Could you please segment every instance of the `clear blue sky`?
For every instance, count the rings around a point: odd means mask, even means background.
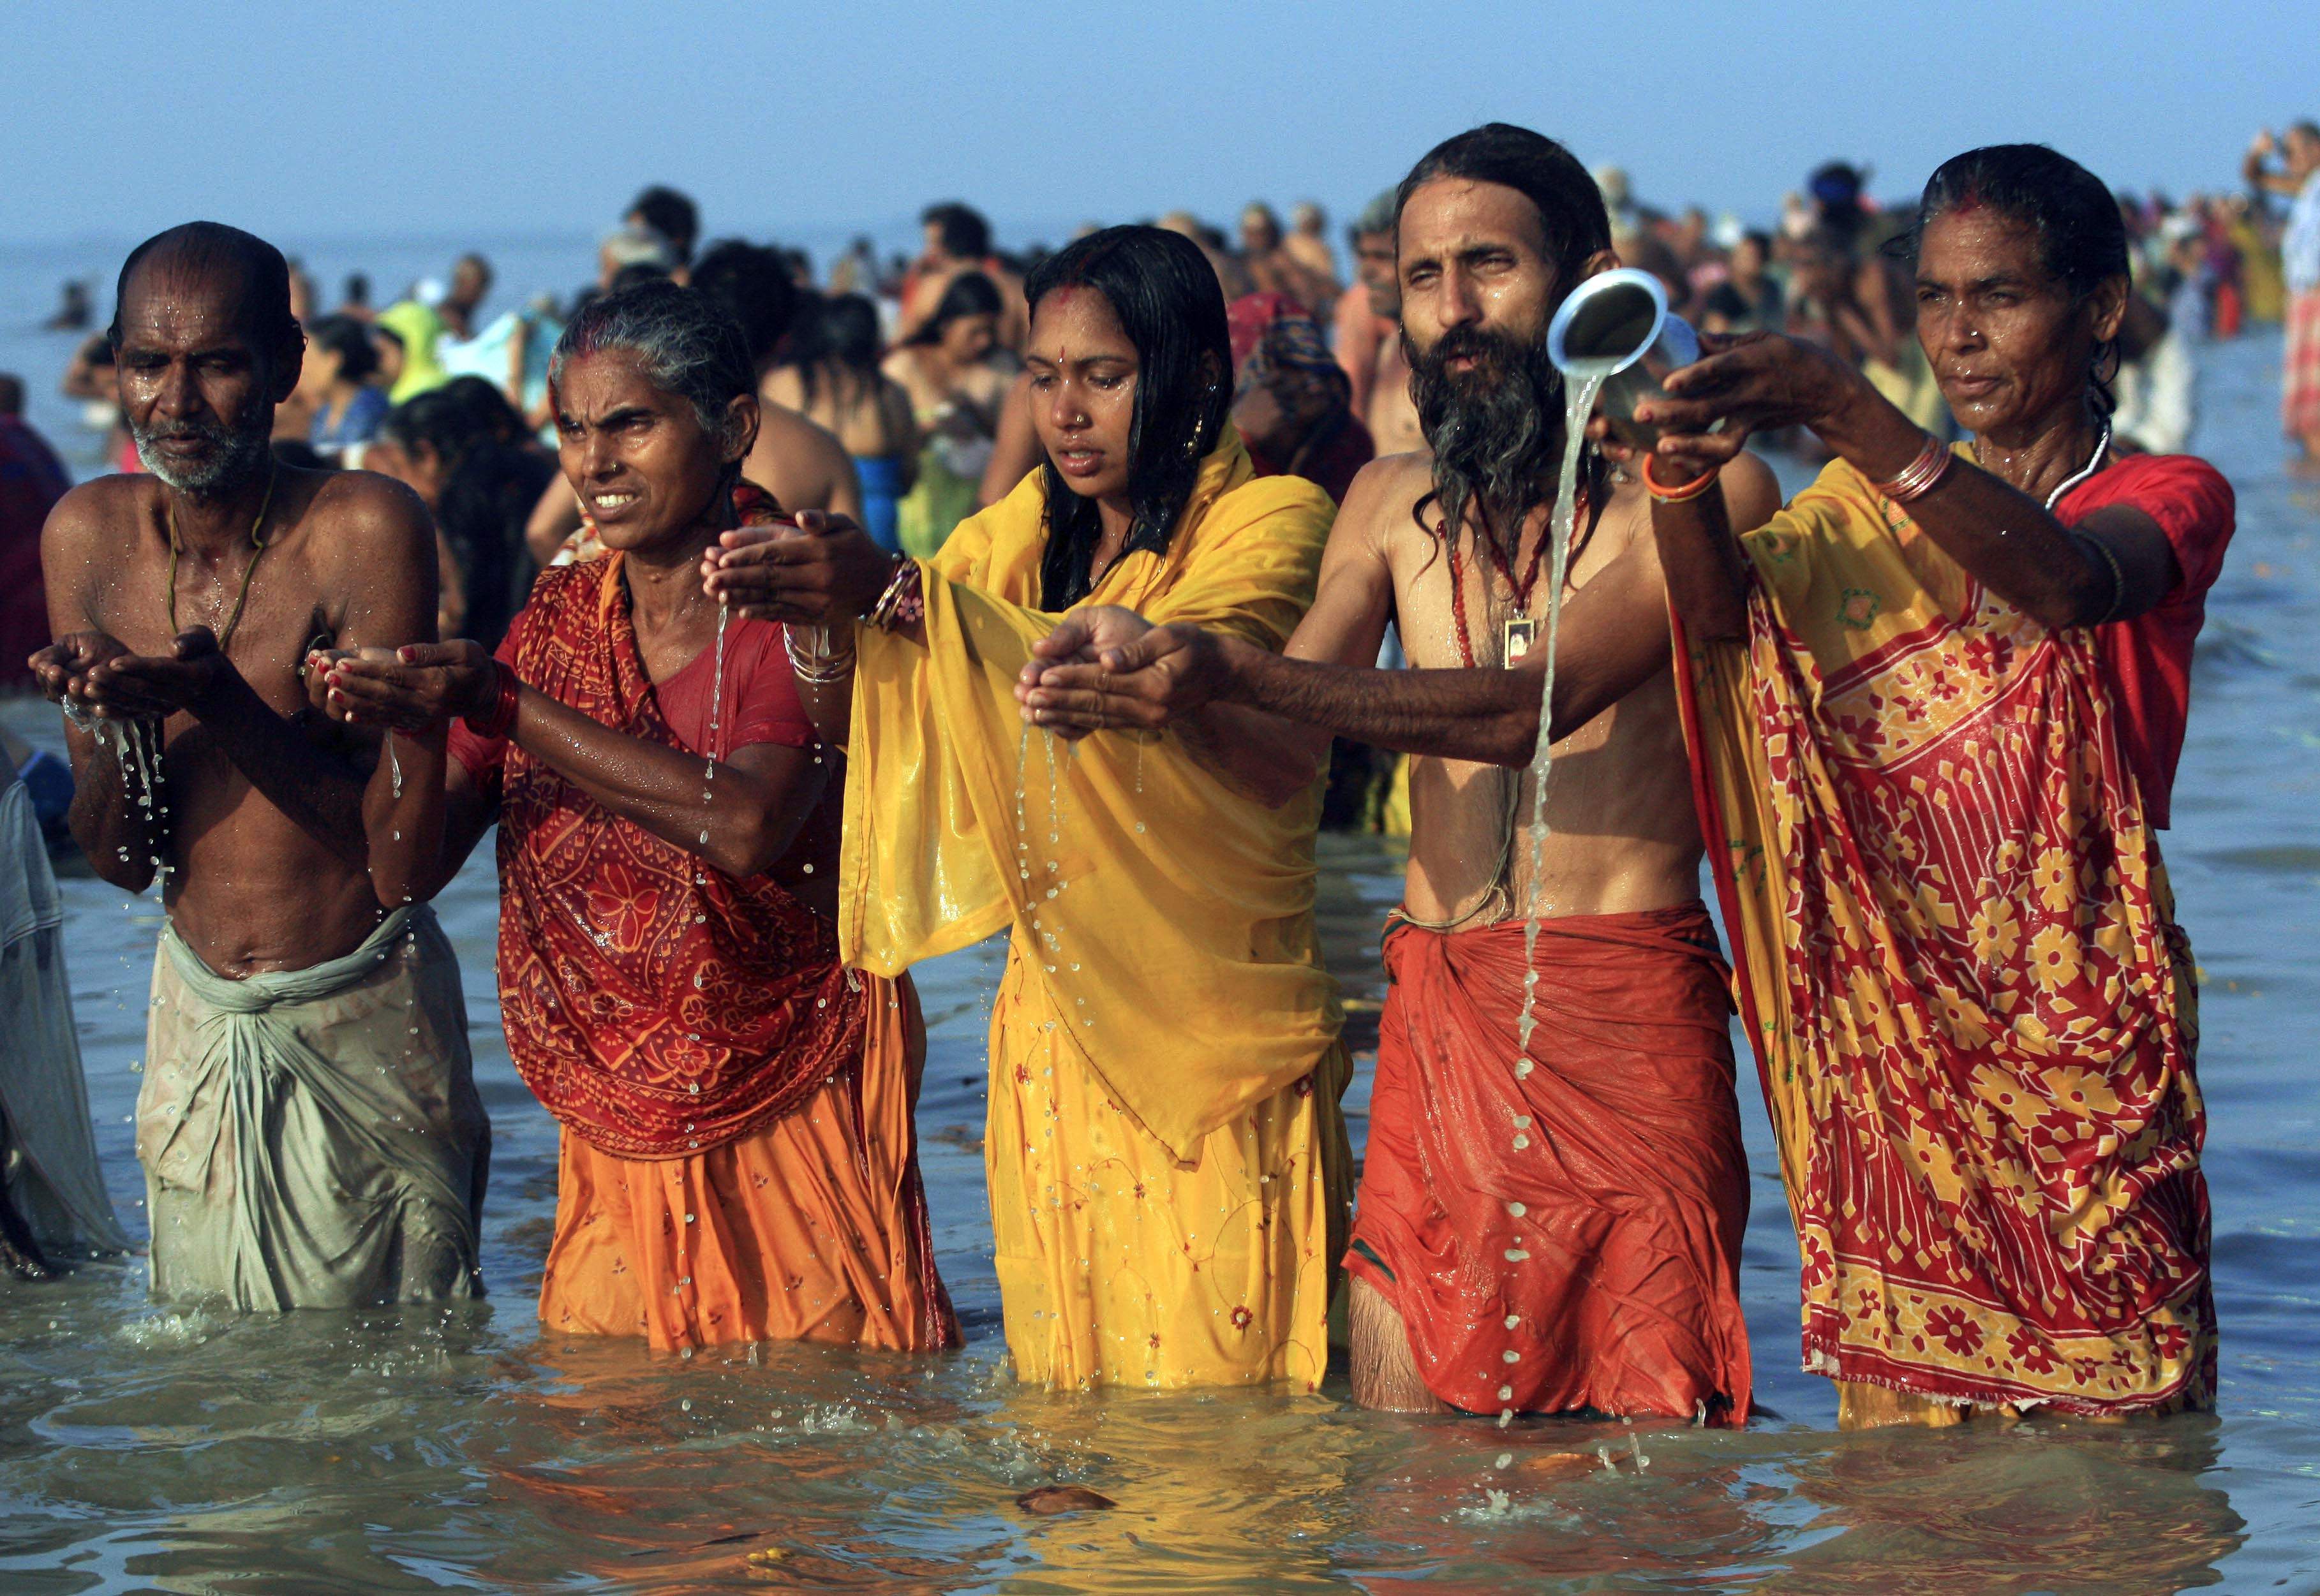
[[[547,4],[533,0],[267,5],[229,0],[182,5],[0,0],[11,123],[0,158],[0,243],[134,239],[195,214],[302,236],[595,230],[647,180],[677,183],[701,199],[712,231],[888,228],[933,197],[966,196],[1004,223],[1128,220],[1181,205],[1223,221],[1246,199],[1320,197],[1340,219],[1442,136],[1482,119],[1519,121],[1565,140],[1587,162],[1624,164],[1641,198],[1768,216],[1812,165],[1834,155],[1872,162],[1880,194],[1908,193],[1940,158],[1976,143],[2026,138],[2054,143],[2120,187],[2226,186],[2253,129],[2320,113],[2320,8],[2307,0],[2207,5],[1852,4],[1718,6],[1623,0],[1581,5],[1413,0],[1409,5],[998,0],[974,6],[894,4]]]

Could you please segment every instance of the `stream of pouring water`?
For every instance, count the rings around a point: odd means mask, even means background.
[[[1534,1011],[1538,976],[1535,953],[1540,922],[1540,884],[1548,831],[1545,805],[1552,763],[1552,708],[1556,672],[1560,619],[1577,505],[1578,468],[1584,444],[1584,427],[1609,373],[1572,371],[1565,378],[1564,450],[1551,525],[1551,557],[1544,645],[1545,653],[1538,735],[1530,768],[1533,794],[1530,823],[1531,877],[1526,906],[1525,946],[1527,971],[1518,1037],[1522,1054],[1514,1066],[1518,1078],[1527,1078],[1533,1068],[1527,1048],[1536,1022]],[[1517,1149],[1527,1146],[1527,1136],[1518,1134]]]
[[[1577,370],[1565,372],[1564,449],[1549,531],[1551,551],[1544,645],[1545,655],[1537,736],[1529,769],[1533,789],[1530,822],[1530,879],[1525,907],[1526,975],[1518,1025],[1518,1055],[1512,1066],[1517,1080],[1526,1080],[1535,1069],[1527,1049],[1536,1024],[1535,1004],[1539,978],[1536,957],[1542,905],[1540,888],[1548,829],[1545,802],[1552,767],[1552,716],[1561,612],[1576,518],[1579,464],[1584,445],[1584,427],[1609,372]],[[1497,1422],[1502,1429],[1512,1423],[1514,1391],[1510,1369],[1487,1372],[1509,1380],[1496,1390],[1501,1407]],[[1512,1145],[1518,1153],[1529,1148],[1530,1115],[1516,1116]],[[1505,1256],[1510,1263],[1528,1258],[1518,1234]],[[1518,1199],[1506,1204],[1510,1218],[1525,1218],[1527,1206]],[[1510,1348],[1502,1356],[1510,1366],[1519,1356]],[[1519,1319],[1509,1314],[1507,1328],[1515,1328]]]

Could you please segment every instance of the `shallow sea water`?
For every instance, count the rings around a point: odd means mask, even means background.
[[[490,978],[495,897],[485,849],[440,903],[466,969],[479,1083],[495,1125],[482,1303],[437,1309],[249,1317],[165,1309],[146,1301],[142,1260],[92,1267],[52,1287],[0,1287],[0,1591],[1381,1591],[1419,1582],[1454,1591],[2315,1591],[2320,1576],[2320,1090],[2306,1049],[2320,1027],[2312,942],[2320,905],[2320,495],[2283,477],[2273,434],[2277,336],[2205,351],[2203,448],[2238,484],[2243,529],[2212,605],[2168,859],[2206,978],[2204,1055],[2223,1357],[2219,1413],[2117,1426],[2039,1417],[2013,1427],[1835,1435],[1831,1387],[1797,1371],[1796,1256],[1751,1067],[1740,1083],[1755,1195],[1742,1277],[1765,1416],[1737,1435],[1664,1424],[1407,1420],[1350,1410],[1340,1380],[1322,1395],[1050,1393],[1017,1387],[1005,1370],[981,1167],[984,1012],[1000,969],[996,946],[965,951],[921,972],[933,1044],[920,1122],[941,1263],[970,1338],[963,1354],[929,1361],[780,1347],[657,1357],[636,1344],[542,1336],[532,1310],[554,1199],[554,1128],[508,1067]],[[157,910],[86,877],[67,881],[68,956],[104,1170],[123,1218],[143,1233],[130,1123]],[[1382,842],[1325,837],[1323,900],[1329,953],[1373,1039],[1377,929],[1397,890],[1399,857]],[[1051,1481],[1086,1483],[1118,1501],[1115,1511],[1032,1519],[1013,1497]],[[54,746],[52,712],[16,702],[7,723]],[[1347,1105],[1360,1145],[1370,1052]]]

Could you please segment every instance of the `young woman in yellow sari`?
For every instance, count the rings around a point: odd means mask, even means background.
[[[848,963],[889,973],[1008,928],[1011,955],[993,1007],[986,1158],[1007,1334],[1019,1377],[1064,1385],[1319,1383],[1327,1363],[1325,1314],[1351,1181],[1338,1101],[1348,1074],[1334,990],[1319,960],[1311,910],[1317,790],[1276,809],[1228,784],[1203,757],[1198,724],[1160,737],[1069,742],[1023,722],[1014,683],[1062,612],[1086,602],[1198,624],[1277,649],[1310,604],[1333,508],[1323,491],[1296,477],[1257,478],[1228,416],[1232,374],[1225,306],[1214,275],[1195,246],[1154,228],[1116,228],[1089,236],[1044,262],[1028,283],[1031,413],[1046,458],[1009,497],[961,525],[933,560],[896,560],[849,523],[802,516],[802,535],[730,534],[704,562],[704,581],[743,613],[827,628],[793,657],[810,712],[849,753],[840,939]]]
[[[2193,972],[2157,845],[2184,729],[2191,648],[2234,523],[2231,489],[2204,461],[2116,451],[2106,385],[2129,281],[2116,204],[2094,176],[2042,146],[1998,146],[1956,157],[1929,181],[1916,235],[1919,339],[1971,443],[1953,452],[1822,351],[1771,334],[1734,341],[1671,378],[1645,417],[1666,428],[1646,477],[1680,639],[1702,822],[1735,938],[1743,1012],[1755,1041],[1802,1250],[1805,1365],[1837,1379],[1845,1423],[1951,1422],[1979,1408],[2113,1414],[2201,1405],[2213,1397],[2216,1356]],[[1754,428],[1808,425],[1838,458],[1765,527],[1735,541],[1707,484]]]

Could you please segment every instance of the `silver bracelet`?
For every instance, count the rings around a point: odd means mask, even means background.
[[[795,678],[802,683],[812,686],[830,685],[846,681],[852,673],[856,658],[855,650],[850,646],[842,652],[829,648],[801,651],[797,639],[801,628],[784,627],[784,647]],[[812,628],[826,636],[825,628]]]

